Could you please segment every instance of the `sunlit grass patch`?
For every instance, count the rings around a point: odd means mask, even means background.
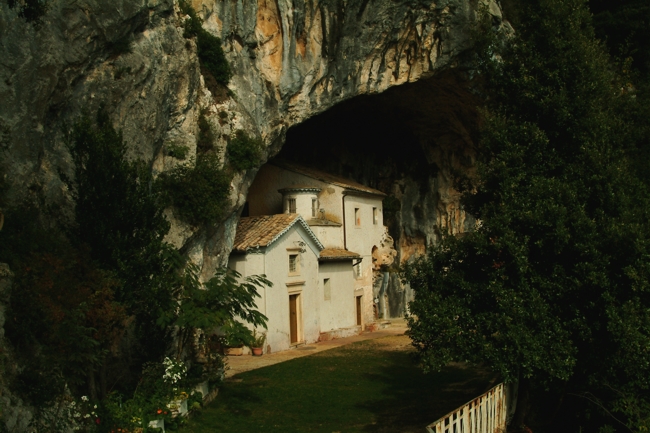
[[[423,432],[426,425],[486,390],[493,376],[485,370],[458,365],[446,367],[441,373],[425,375],[415,364],[409,350],[405,350],[408,337],[397,337],[405,341],[390,341],[386,339],[365,341],[237,375],[241,382],[230,381],[224,384],[217,399],[198,416],[190,420],[183,432],[328,432]],[[387,350],[391,345],[395,350]]]

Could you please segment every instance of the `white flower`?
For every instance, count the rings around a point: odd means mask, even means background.
[[[95,409],[97,409],[97,405],[95,403],[94,408]]]
[[[86,396],[82,396],[81,399],[82,401],[86,402],[90,399]]]
[[[91,415],[89,414],[85,414],[84,417],[84,418],[88,419],[86,418],[90,418]]]

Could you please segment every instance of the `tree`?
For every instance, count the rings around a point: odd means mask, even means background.
[[[648,103],[620,78],[601,43],[595,39],[589,12],[582,0],[534,0],[521,3],[519,28],[508,40],[485,38],[479,60],[487,101],[479,146],[478,173],[463,199],[466,210],[478,218],[479,226],[463,238],[447,237],[405,273],[416,295],[411,305],[410,334],[426,369],[438,369],[451,360],[487,363],[508,382],[519,381],[520,395],[514,425],[562,422],[564,427],[593,431],[596,427],[641,429],[650,425],[649,389],[650,385],[650,297],[648,279],[650,269],[649,190],[632,158],[638,150],[637,115]]]
[[[614,2],[603,0],[589,0],[589,6],[594,15],[594,24],[598,37],[606,41],[613,56],[627,55],[633,57],[635,66],[646,74],[650,71],[650,4],[644,0],[621,0]]]
[[[162,376],[157,374],[166,355],[173,356],[175,363],[190,366],[195,379],[217,379],[223,363],[212,340],[203,342],[204,359],[198,363],[196,336],[210,334],[220,327],[239,335],[252,334],[243,324],[266,327],[266,317],[257,311],[255,303],[259,288],[271,284],[264,277],[252,277],[242,280],[235,271],[220,270],[204,284],[200,279],[199,268],[186,260],[174,247],[163,240],[171,225],[162,215],[170,191],[164,191],[168,178],[154,180],[150,168],[141,161],[130,161],[127,157],[127,147],[120,133],[113,128],[104,112],[100,110],[96,122],[84,115],[68,131],[68,144],[74,165],[74,177],[65,181],[75,202],[74,222],[68,224],[59,220],[60,212],[45,213],[34,205],[23,205],[7,210],[7,223],[0,234],[0,260],[8,262],[16,275],[7,312],[7,335],[15,350],[20,370],[10,379],[18,394],[44,413],[69,391],[74,396],[89,395],[93,401],[102,400],[107,413],[101,418],[118,424],[125,421],[111,413],[112,408],[137,405],[138,414],[155,402],[140,386],[147,373],[159,382]],[[187,168],[181,171],[189,176],[176,176],[174,186],[181,190],[201,183],[217,164],[208,154],[197,169]],[[207,186],[201,193],[215,215],[220,215],[223,197]],[[204,160],[212,161],[208,170],[200,171]],[[216,222],[203,212],[201,222]],[[110,391],[133,397],[125,400]]]

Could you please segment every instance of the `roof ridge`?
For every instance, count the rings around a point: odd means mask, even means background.
[[[269,162],[269,164],[306,176],[319,181],[358,191],[369,194],[384,196],[388,195],[387,194],[379,190],[372,188],[354,180],[316,168],[303,165],[281,159],[275,159]]]
[[[240,217],[237,226],[237,230],[233,244],[233,251],[247,252],[264,247],[270,246],[286,233],[298,222],[306,231],[308,237],[312,239],[319,251],[323,251],[324,247],[320,241],[300,214],[275,214],[273,215],[261,215],[245,217]]]

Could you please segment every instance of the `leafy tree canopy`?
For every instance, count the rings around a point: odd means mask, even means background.
[[[644,73],[650,72],[650,4],[645,0],[621,0],[614,2],[606,0],[590,0],[589,5],[594,15],[594,24],[598,37],[606,41],[613,56],[631,56],[634,60],[634,65]]]
[[[647,171],[647,161],[633,161],[648,137],[639,136],[639,113],[647,109],[647,99],[617,73],[602,44],[596,40],[589,11],[582,0],[533,0],[520,3],[520,22],[515,34],[506,39],[490,36],[490,23],[485,23],[479,63],[487,99],[479,149],[478,174],[464,196],[465,209],[481,221],[475,231],[461,238],[447,237],[405,273],[416,295],[411,305],[410,334],[426,369],[439,369],[451,360],[487,363],[507,381],[519,381],[521,393],[515,423],[547,424],[561,420],[566,428],[596,431],[596,427],[641,429],[649,426],[650,348],[650,245],[648,220],[650,194],[642,173]]]

